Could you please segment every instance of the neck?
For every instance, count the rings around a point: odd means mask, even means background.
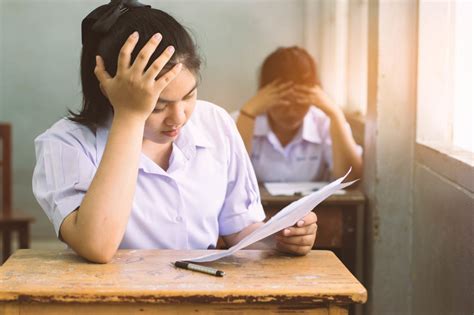
[[[271,118],[269,120],[271,129],[276,136],[283,148],[291,142],[298,132],[300,127],[298,127],[294,129],[287,129],[282,127],[277,124],[275,124]]]
[[[172,143],[158,144],[148,140],[143,140],[142,147],[142,152],[148,157],[152,160],[164,170],[166,171],[169,166],[169,161],[172,151]]]

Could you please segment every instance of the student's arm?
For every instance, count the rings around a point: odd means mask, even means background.
[[[132,34],[121,49],[116,77],[112,78],[106,71],[102,59],[98,57],[95,72],[103,90],[114,108],[114,116],[108,139],[102,159],[90,186],[79,208],[68,216],[63,222],[60,229],[61,236],[66,243],[81,256],[93,262],[106,263],[112,259],[123,237],[131,209],[136,185],[139,161],[144,131],[145,121],[155,107],[161,91],[177,76],[181,69],[179,64],[155,81],[158,74],[171,57],[173,52],[166,51],[143,73],[148,60],[160,42],[160,38],[152,38],[140,52],[134,63],[130,66],[131,53],[138,40],[138,36]]]
[[[316,239],[317,225],[317,218],[315,212],[311,212],[302,219],[303,220],[298,221],[296,225],[280,231],[274,235],[276,242],[276,249],[283,252],[298,255],[306,255],[312,248]],[[225,236],[223,238],[227,246],[232,247],[261,226],[263,225],[263,222],[257,222],[248,226],[239,232]]]
[[[337,178],[345,175],[349,168],[352,167],[352,171],[348,177],[348,180],[356,179],[361,177],[363,165],[362,158],[357,151],[357,146],[347,126],[347,122],[343,113],[340,109],[329,116],[331,120],[330,131],[332,142],[333,170],[333,177]]]
[[[344,175],[350,167],[353,167],[348,179],[354,179],[362,177],[362,169],[363,165],[362,158],[358,153],[356,144],[347,126],[347,122],[341,109],[332,102],[327,94],[318,86],[312,88],[299,85],[294,87],[297,94],[297,101],[306,104],[310,103],[322,110],[330,119],[330,134],[332,143],[333,168],[332,173],[333,177],[340,177]]]
[[[252,141],[254,132],[255,120],[256,117],[266,112],[271,107],[277,105],[289,105],[289,102],[283,98],[291,91],[292,82],[280,83],[275,81],[260,89],[257,94],[246,103],[242,107],[236,122],[237,128],[244,142],[247,151],[250,155],[252,152]]]

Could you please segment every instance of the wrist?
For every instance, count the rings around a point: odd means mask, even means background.
[[[332,106],[324,113],[332,120],[345,120],[345,117],[343,112],[341,108],[337,106]]]
[[[256,103],[252,100],[251,100],[242,106],[240,111],[242,112],[242,111],[254,117],[258,116],[260,114],[257,109],[259,107],[258,104],[259,103]]]
[[[255,120],[256,116],[255,115],[250,113],[246,110],[242,108],[239,113],[242,116],[246,117],[250,119]]]
[[[125,126],[128,128],[143,128],[145,124],[147,118],[143,115],[129,113],[115,112],[113,117],[112,124],[116,124],[118,125]]]

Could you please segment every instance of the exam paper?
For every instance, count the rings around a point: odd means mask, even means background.
[[[351,170],[349,170],[346,175],[338,179],[319,189],[319,190],[301,198],[285,207],[263,225],[250,234],[248,235],[235,245],[227,250],[220,252],[193,258],[185,259],[185,261],[196,262],[210,262],[231,255],[237,251],[250,245],[288,227],[292,226],[316,207],[320,203],[338,190],[342,189],[353,184],[355,181],[344,183],[341,182],[347,177]]]
[[[329,183],[327,182],[265,182],[264,186],[270,195],[275,196],[287,196],[302,195],[304,196],[309,194],[320,189]],[[338,190],[333,193],[336,194],[345,194],[345,190]]]

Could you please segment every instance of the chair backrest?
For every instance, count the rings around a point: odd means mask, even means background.
[[[6,123],[0,123],[0,165],[1,187],[1,210],[3,217],[11,216],[12,206],[12,191],[11,170],[12,172],[11,163],[11,155],[12,150],[11,141],[11,125]]]

